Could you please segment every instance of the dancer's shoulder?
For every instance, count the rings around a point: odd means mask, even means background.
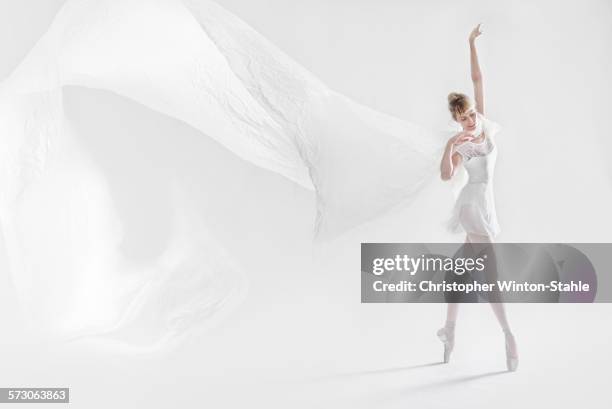
[[[483,115],[479,115],[483,123],[483,130],[485,133],[487,137],[493,137],[497,134],[502,130],[502,128],[500,124],[488,118]]]

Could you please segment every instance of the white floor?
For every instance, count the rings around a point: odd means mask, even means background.
[[[250,189],[254,192],[278,192],[286,201],[263,197],[255,226],[269,218],[277,221],[268,238],[252,229],[232,243],[235,257],[259,257],[248,270],[250,283],[247,299],[224,323],[164,354],[134,355],[106,352],[95,346],[55,345],[34,340],[23,330],[3,253],[0,257],[0,387],[70,387],[72,408],[284,408],[472,408],[610,408],[609,370],[612,366],[612,304],[541,304],[508,305],[509,318],[518,341],[521,359],[517,373],[506,373],[503,338],[488,305],[462,305],[457,330],[457,345],[450,364],[441,364],[442,348],[434,333],[444,321],[444,304],[360,304],[359,257],[351,254],[317,271],[297,263],[265,270],[265,260],[273,251],[260,254],[251,244],[262,237],[289,250],[302,246],[282,243],[289,231],[300,230],[302,239],[310,233],[312,218],[295,204],[308,201],[286,199],[295,188],[276,181]],[[610,99],[609,53],[610,3],[604,0],[565,2],[561,4],[476,1],[464,2],[389,2],[382,8],[378,2],[307,2],[222,0],[220,4],[229,8],[335,89],[377,109],[404,118],[443,125],[448,119],[444,101],[450,89],[470,90],[464,35],[474,22],[484,19],[487,30],[482,52],[493,116],[504,125],[508,135],[498,170],[499,213],[506,241],[610,242],[609,191],[603,181],[612,169],[603,154],[611,149],[607,117]],[[0,35],[0,80],[10,73],[45,31],[63,0],[27,0],[0,3]],[[553,121],[567,108],[567,101],[558,97],[559,87],[579,102],[571,112],[582,121]],[[573,155],[577,135],[583,155]],[[573,166],[567,167],[565,157],[572,157]],[[435,240],[420,234],[417,241]],[[452,59],[462,66],[448,68]],[[23,409],[40,405],[18,404]],[[432,220],[418,220],[426,227]],[[302,218],[291,227],[289,220]],[[367,236],[373,242],[382,237]]]
[[[517,373],[506,373],[503,339],[488,305],[462,305],[457,330],[457,345],[450,364],[441,364],[442,346],[434,335],[444,318],[444,304],[361,304],[359,300],[359,280],[344,273],[333,275],[329,270],[309,275],[275,272],[251,285],[249,296],[240,309],[221,325],[189,341],[171,352],[138,356],[105,352],[90,346],[55,346],[24,342],[24,334],[14,331],[3,335],[1,386],[67,386],[71,388],[71,408],[89,408],[127,407],[168,408],[210,407],[219,408],[263,407],[270,408],[445,408],[455,406],[474,408],[496,407],[603,408],[609,405],[607,369],[612,366],[612,357],[609,353],[612,337],[609,321],[610,304],[510,304],[507,309],[519,344],[521,359]],[[3,320],[14,327],[11,311],[3,308]]]

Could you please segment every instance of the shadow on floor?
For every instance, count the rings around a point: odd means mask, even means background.
[[[433,362],[431,363],[427,363],[408,366],[404,366],[378,369],[359,371],[342,373],[326,375],[318,377],[314,377],[309,380],[313,381],[323,381],[346,378],[363,376],[368,375],[387,374],[395,372],[401,372],[423,368],[438,366],[445,364],[442,362]]]
[[[481,379],[509,373],[511,373],[505,370],[501,370],[499,371],[493,371],[480,374],[472,375],[461,376],[453,378],[416,386],[410,388],[406,391],[414,392],[428,390],[450,386],[456,385]]]

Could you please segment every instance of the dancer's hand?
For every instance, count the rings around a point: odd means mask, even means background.
[[[457,134],[450,138],[448,143],[454,147],[455,147],[462,144],[466,142],[474,139],[473,135],[467,132],[461,132]]]
[[[470,34],[469,39],[470,42],[474,42],[476,38],[482,34],[481,25],[483,24],[478,24],[472,31]]]

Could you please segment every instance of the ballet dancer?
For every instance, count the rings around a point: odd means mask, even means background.
[[[466,246],[476,243],[491,243],[500,230],[495,211],[492,180],[497,153],[494,137],[499,127],[484,116],[485,109],[483,79],[478,60],[476,40],[482,33],[480,24],[471,31],[469,38],[471,74],[474,91],[474,100],[461,93],[450,93],[448,97],[448,106],[453,119],[462,127],[461,131],[448,140],[440,166],[442,180],[447,181],[451,179],[462,164],[468,173],[468,181],[457,198],[449,225],[452,231],[463,231],[466,235]],[[518,353],[516,341],[511,331],[503,304],[495,293],[489,301],[505,337],[506,359],[508,371],[516,371],[518,364]],[[446,324],[436,333],[444,345],[444,363],[449,362],[455,339],[455,326],[459,303],[448,302]],[[494,253],[489,245],[490,259],[494,267],[490,269],[488,280],[496,278]]]

